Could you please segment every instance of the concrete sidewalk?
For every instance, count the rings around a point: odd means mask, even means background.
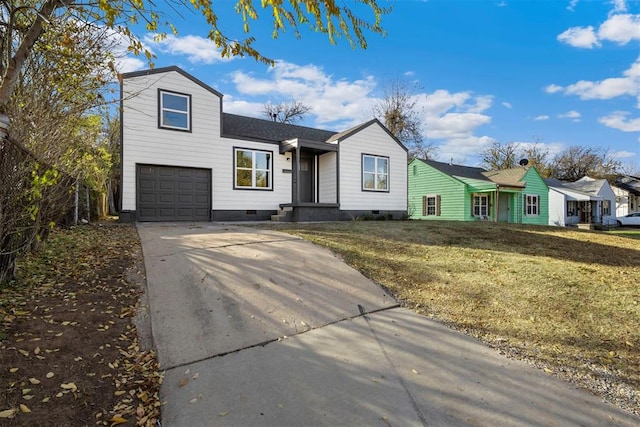
[[[627,426],[640,425],[638,418],[523,363],[505,358],[478,342],[397,305],[383,290],[325,250],[291,236],[264,230],[206,224],[194,226],[142,224],[138,227],[144,250],[154,340],[165,375],[161,392],[164,426],[427,426]]]

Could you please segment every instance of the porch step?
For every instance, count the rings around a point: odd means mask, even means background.
[[[291,220],[291,213],[294,209],[290,207],[285,207],[287,208],[282,208],[278,210],[277,214],[273,215],[271,215],[271,221],[274,222],[290,222]]]

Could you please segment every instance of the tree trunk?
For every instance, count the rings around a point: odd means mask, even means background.
[[[43,22],[52,16],[56,9],[65,6],[64,0],[48,0],[42,6],[38,12],[34,21],[27,31],[16,51],[13,57],[7,58],[7,66],[4,71],[4,73],[0,87],[0,113],[5,113],[15,86],[25,61],[32,50],[34,45],[44,31]],[[14,37],[14,34],[10,34],[6,37]],[[70,4],[74,2],[67,2]]]

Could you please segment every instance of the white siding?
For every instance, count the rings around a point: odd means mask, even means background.
[[[340,141],[339,167],[340,175],[340,210],[407,210],[407,152],[386,133],[376,122],[346,139]],[[389,192],[362,191],[362,166],[361,162],[362,154],[367,154],[389,157]]]
[[[319,203],[337,203],[337,152],[330,152],[319,156],[319,177],[318,181],[319,187]]]
[[[558,226],[566,226],[566,198],[564,194],[557,191],[550,187],[549,192],[549,225]]]
[[[612,187],[613,190],[616,196],[616,216],[619,217],[627,215],[629,212],[629,192],[623,189],[616,187]]]
[[[278,154],[279,145],[221,138],[221,98],[176,71],[129,78],[123,81],[124,112],[123,117],[123,210],[136,210],[135,183],[136,164],[147,164],[203,168],[212,169],[212,210],[278,209],[280,203],[291,202],[291,175],[281,172],[289,167],[283,155]],[[233,190],[233,147],[273,151],[273,191]],[[192,117],[192,133],[158,128],[158,88],[191,95]]]
[[[604,185],[603,185],[598,194],[604,200],[608,200],[610,207],[610,215],[602,215],[602,224],[616,224],[616,196],[610,184],[605,181]]]

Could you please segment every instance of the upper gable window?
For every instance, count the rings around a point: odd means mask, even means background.
[[[191,96],[189,95],[161,90],[159,92],[159,128],[172,129],[186,131],[191,131]]]
[[[362,154],[362,186],[364,191],[389,191],[389,185],[388,181],[389,173],[389,158],[385,157]]]

